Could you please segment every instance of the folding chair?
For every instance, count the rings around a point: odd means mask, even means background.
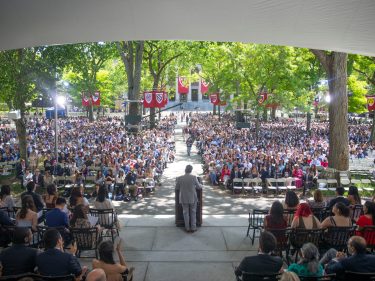
[[[278,189],[277,188],[277,179],[273,178],[267,178],[266,181],[266,187],[267,195],[269,191],[273,191],[276,196],[276,194]]]
[[[317,179],[317,188],[320,190],[324,191],[328,190],[327,187],[327,180],[325,179]]]
[[[240,178],[234,178],[232,181],[232,194],[235,194],[235,191],[239,191],[238,193],[244,192],[243,191],[243,186],[244,184],[242,179]]]
[[[358,219],[363,213],[363,206],[359,204],[355,204],[357,205],[353,205],[349,206],[350,210],[351,221],[354,223],[356,223]]]
[[[117,227],[117,217],[115,212],[114,209],[93,209],[89,208],[89,214],[95,217],[98,217],[98,224],[108,232],[104,235],[101,236],[104,237],[111,237],[112,241],[114,241],[115,235],[114,235],[116,232],[117,236],[119,235],[119,231]],[[107,233],[109,232],[110,234]]]
[[[338,186],[337,180],[335,179],[327,179],[327,189],[331,191],[335,191]]]
[[[81,255],[83,251],[94,251],[95,253],[95,258],[98,258],[98,250],[97,252],[99,241],[100,243],[100,236],[99,231],[97,227],[93,227],[89,228],[71,228],[69,229],[71,234],[74,241],[76,241],[77,248],[77,252],[76,254],[78,258],[81,258]],[[89,256],[84,256],[87,257]]]
[[[327,250],[331,248],[333,248],[337,250],[338,251],[342,251],[346,252],[347,250],[347,243],[350,237],[354,235],[355,227],[351,226],[353,227],[328,227],[324,232],[322,238],[323,238],[321,247],[325,248]]]
[[[305,243],[313,243],[318,249],[320,244],[323,231],[322,229],[292,229],[292,230],[289,237],[290,245],[293,247],[296,252],[295,262],[297,262],[298,258],[298,256],[302,247]]]
[[[345,271],[343,278],[339,280],[348,281],[358,280],[363,281],[374,281],[375,279],[375,272],[369,273],[364,273],[348,271]]]
[[[267,210],[263,210],[255,209],[250,212],[249,215],[249,223],[247,233],[246,237],[247,236],[249,236],[250,230],[253,230],[252,235],[250,238],[253,246],[255,238],[260,237],[255,235],[257,230],[260,231],[263,227],[264,223],[264,219],[267,214],[268,216],[269,211]]]
[[[153,190],[154,192],[155,186],[155,182],[153,178],[147,178],[144,181],[144,185],[146,195],[148,191],[150,194]]]
[[[243,187],[244,193],[249,193],[253,191],[254,191],[252,184],[253,180],[254,179],[244,178],[243,181]]]
[[[92,190],[94,189],[95,185],[95,180],[96,180],[95,176],[86,176],[84,183],[84,185],[85,189]]]
[[[258,273],[242,272],[242,275],[240,276],[236,276],[237,279],[235,280],[240,281],[247,281],[252,280],[263,281],[278,281],[280,278],[281,274],[279,273],[272,274],[266,273]]]
[[[295,184],[296,180],[293,178],[292,178],[288,186],[288,179],[284,179],[286,180],[287,188],[289,190],[296,190],[297,186],[296,188],[296,182]]]
[[[278,178],[277,180],[276,178],[277,186],[277,187],[280,193],[285,192],[287,191],[288,187],[286,185],[286,178]]]
[[[252,186],[254,193],[255,196],[255,193],[262,192],[263,190],[263,183],[261,178],[253,178],[254,179],[251,179]]]
[[[372,253],[373,253],[375,249],[375,226],[366,226],[362,231],[362,237],[366,240],[367,246],[368,250],[369,248]]]

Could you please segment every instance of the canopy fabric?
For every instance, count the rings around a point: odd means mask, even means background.
[[[375,0],[200,0],[5,0],[0,2],[0,50],[13,49],[32,46],[86,42],[129,40],[163,40],[235,41],[314,48],[375,56]]]

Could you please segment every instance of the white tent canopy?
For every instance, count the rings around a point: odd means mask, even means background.
[[[156,39],[218,41],[237,41],[314,48],[375,56],[375,0],[189,0],[37,0],[1,0],[0,5],[0,50],[12,49],[32,46],[86,42],[126,40],[147,40]]]

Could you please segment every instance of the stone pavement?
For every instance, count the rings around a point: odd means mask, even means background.
[[[244,256],[256,254],[257,245],[252,246],[250,240],[246,235],[248,211],[252,208],[265,208],[275,199],[253,199],[240,196],[231,196],[216,187],[204,185],[203,206],[203,225],[194,234],[186,234],[183,229],[174,226],[174,186],[176,177],[183,174],[186,165],[191,164],[195,175],[202,176],[202,169],[200,159],[193,147],[191,158],[186,155],[186,146],[182,138],[182,124],[177,124],[175,137],[176,145],[176,157],[175,162],[169,164],[162,178],[162,184],[153,194],[142,199],[137,202],[113,202],[116,207],[122,226],[120,234],[124,241],[124,252],[125,258],[129,265],[135,267],[135,281],[215,281],[222,281],[235,280],[233,271]],[[91,266],[91,259],[81,259],[83,264]]]

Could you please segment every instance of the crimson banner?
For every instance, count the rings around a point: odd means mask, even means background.
[[[206,94],[208,91],[209,87],[209,83],[206,83],[202,77],[201,80],[201,92],[202,94]]]
[[[178,77],[178,93],[183,94],[187,94],[189,91],[189,87],[187,79],[184,77]]]
[[[212,93],[214,94],[210,94],[210,102],[215,105],[217,105],[221,102],[220,101],[219,93]]]
[[[156,104],[155,103],[153,92],[144,92],[144,96],[143,105],[144,108],[151,108],[155,107]]]
[[[370,95],[372,96],[366,96],[367,100],[367,107],[368,111],[374,111],[375,109],[375,95]]]
[[[88,95],[84,93],[82,93],[82,106],[86,107],[90,106],[90,99],[89,95]]]
[[[153,92],[155,103],[155,107],[162,108],[164,105],[164,92]]]
[[[267,108],[278,109],[276,108],[280,105],[277,103],[269,103],[271,104],[267,104],[266,107]]]
[[[92,104],[94,106],[100,106],[100,92],[96,92],[91,96]]]
[[[267,99],[268,97],[268,93],[266,92],[262,92],[264,93],[260,93],[259,97],[258,102],[260,105],[264,103]]]

